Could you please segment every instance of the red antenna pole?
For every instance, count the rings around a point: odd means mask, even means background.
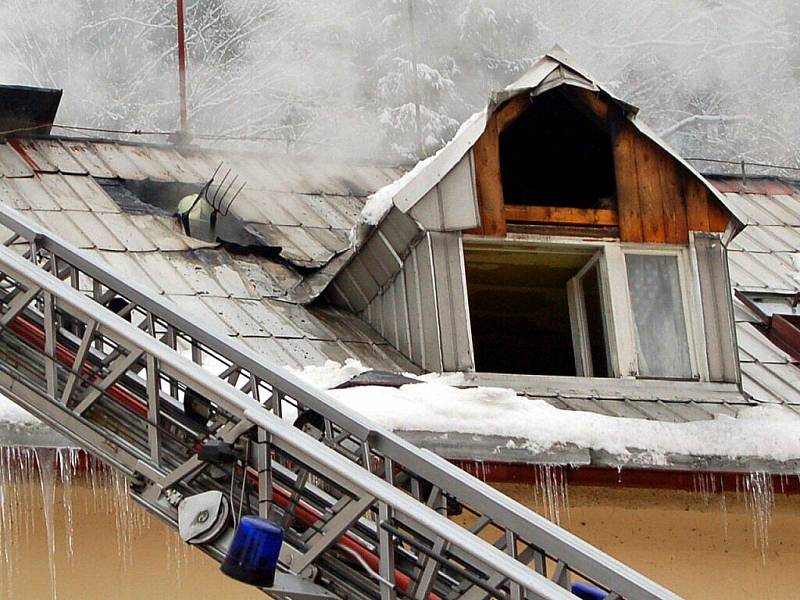
[[[183,0],[177,0],[177,27],[178,41],[179,83],[180,105],[180,128],[181,132],[187,132],[187,115],[186,92],[186,54],[185,39],[184,16],[184,4]]]

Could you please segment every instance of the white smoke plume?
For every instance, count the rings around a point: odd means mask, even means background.
[[[191,127],[194,132],[253,138],[271,151],[353,156],[393,161],[410,159],[421,146],[427,155],[445,143],[467,116],[484,105],[489,93],[519,76],[536,56],[558,43],[616,93],[642,109],[642,118],[685,155],[797,165],[800,142],[800,9],[794,0],[603,0],[186,0]],[[0,82],[62,87],[65,92],[59,119],[62,123],[145,130],[174,130],[178,121],[174,3],[157,0],[4,0],[0,10]]]

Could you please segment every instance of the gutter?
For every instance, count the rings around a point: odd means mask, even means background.
[[[543,451],[534,451],[525,447],[527,440],[485,435],[468,434],[453,432],[406,431],[398,432],[405,440],[439,455],[476,477],[492,483],[535,483],[538,470],[545,466],[562,468],[566,472],[567,482],[579,485],[597,485],[605,487],[635,487],[694,490],[699,477],[710,477],[725,481],[730,480],[730,490],[736,489],[736,480],[754,473],[764,473],[772,477],[775,490],[790,493],[800,493],[800,458],[782,461],[755,456],[730,457],[726,456],[693,456],[674,453],[654,455],[652,451],[630,448],[625,456],[606,451],[583,448],[573,444],[558,445]]]

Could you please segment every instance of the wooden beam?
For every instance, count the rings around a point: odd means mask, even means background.
[[[476,177],[476,183],[480,214],[481,226],[473,233],[497,237],[506,237],[506,223],[504,207],[504,199],[500,166],[499,133],[497,127],[496,113],[489,120],[485,130],[473,148]]]
[[[639,187],[639,205],[643,236],[644,241],[651,243],[663,243],[667,242],[664,204],[666,200],[664,191],[661,184],[661,172],[675,167],[670,164],[671,158],[647,139],[638,134],[635,139],[635,156]]]
[[[619,223],[618,212],[612,209],[600,209],[565,207],[544,206],[505,205],[506,221],[546,224],[560,224],[598,226],[615,226]]]
[[[620,236],[623,241],[643,242],[644,238],[641,214],[639,186],[639,179],[636,160],[636,131],[631,124],[626,121],[621,114],[612,114],[609,119],[612,131],[612,145],[615,170]]]
[[[710,226],[707,196],[709,193],[703,184],[694,176],[685,177],[685,187],[684,192],[686,201],[688,229],[694,231],[710,231]]]

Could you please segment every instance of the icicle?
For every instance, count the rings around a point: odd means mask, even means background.
[[[768,546],[768,535],[772,517],[772,510],[775,504],[773,484],[771,475],[761,472],[748,474],[744,479],[744,490],[745,504],[751,513],[754,541],[754,545],[761,552],[762,563],[766,561],[766,553]]]
[[[72,487],[73,477],[76,473],[76,468],[78,457],[78,450],[73,448],[58,448],[58,458],[59,476],[61,480],[62,499],[64,508],[65,520],[65,529],[67,552],[69,562],[72,563],[74,559],[74,533],[73,518]]]
[[[726,495],[723,489],[720,495],[720,510],[722,514],[723,520],[724,541],[728,541],[728,518],[726,500]]]
[[[52,448],[34,448],[37,463],[42,496],[43,509],[48,547],[48,561],[51,593],[53,600],[57,600],[56,560],[55,525],[54,518],[56,478],[56,469],[57,451]]]
[[[560,524],[562,511],[566,511],[567,518],[570,519],[569,497],[566,476],[563,466],[557,465],[536,465],[535,470],[535,479],[533,483],[534,503],[538,505],[541,497],[542,512],[544,516],[557,524]]]

